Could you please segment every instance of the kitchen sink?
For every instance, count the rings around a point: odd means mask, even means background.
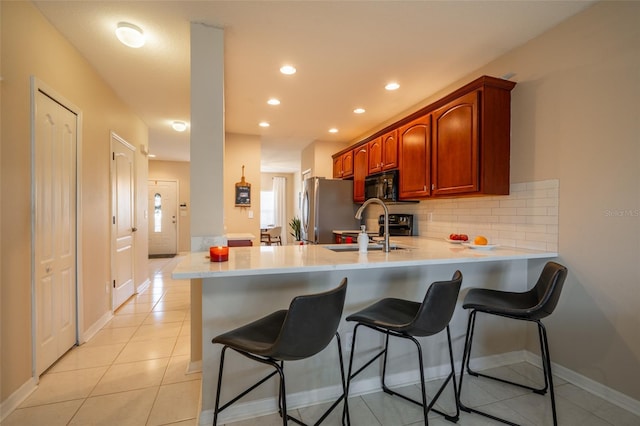
[[[324,245],[323,247],[329,250],[336,252],[357,252],[359,249],[358,244],[338,244],[334,245]],[[368,251],[382,251],[384,245],[380,244],[371,244],[371,242],[368,246]],[[409,247],[399,245],[391,243],[390,246],[390,251],[405,250],[409,250]]]

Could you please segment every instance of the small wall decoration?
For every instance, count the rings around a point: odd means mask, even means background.
[[[244,170],[245,166],[243,164],[242,169],[242,174],[241,181],[235,184],[235,207],[251,207],[251,184],[245,181]]]

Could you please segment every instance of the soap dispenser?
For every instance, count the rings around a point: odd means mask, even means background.
[[[366,232],[366,225],[362,225],[361,227],[361,231],[358,236],[357,240],[359,249],[359,253],[367,253],[369,238]]]

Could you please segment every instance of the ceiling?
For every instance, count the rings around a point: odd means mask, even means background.
[[[46,1],[34,2],[43,15],[73,44],[119,96],[149,126],[149,149],[158,159],[189,161],[189,131],[177,133],[169,125],[175,120],[190,121],[190,22],[205,23],[225,29],[225,124],[227,132],[262,136],[262,171],[299,171],[301,150],[313,141],[351,141],[510,50],[533,38],[589,6],[593,1],[198,1]],[[117,24],[122,21],[133,23],[144,30],[148,42],[141,48],[133,49],[122,45],[113,35]],[[292,76],[281,75],[278,68],[285,63],[293,64],[299,72]],[[398,90],[390,92],[383,88],[391,79],[401,84]],[[266,103],[271,96],[280,99],[282,104],[274,107]],[[366,113],[357,115],[352,112],[357,107],[366,108]],[[271,124],[267,129],[257,126],[263,120]],[[327,132],[332,126],[340,130],[334,134]]]

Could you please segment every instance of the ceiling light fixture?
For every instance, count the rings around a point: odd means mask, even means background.
[[[187,127],[187,125],[185,122],[181,121],[174,121],[172,124],[172,128],[176,131],[181,132],[185,131]]]
[[[401,86],[396,82],[389,82],[385,87],[385,89],[391,91],[396,90]]]
[[[156,158],[156,155],[154,154],[148,154],[148,157],[151,158]]]
[[[259,123],[259,126],[265,128],[269,127],[271,125],[267,122],[264,121]]]
[[[297,70],[296,69],[294,66],[289,65],[285,65],[280,68],[280,72],[286,75],[290,75],[295,74]]]
[[[272,98],[267,101],[267,102],[270,106],[271,105],[275,106],[280,105],[281,101],[275,98]]]
[[[363,114],[365,111],[365,109],[363,108],[357,108],[353,110],[354,113],[359,114]]]
[[[116,35],[119,40],[124,44],[129,47],[136,48],[142,47],[145,43],[145,39],[143,31],[141,28],[133,24],[125,22],[118,22],[116,30]]]
[[[329,133],[338,133],[338,129],[336,128],[331,128],[330,130],[329,128]]]

